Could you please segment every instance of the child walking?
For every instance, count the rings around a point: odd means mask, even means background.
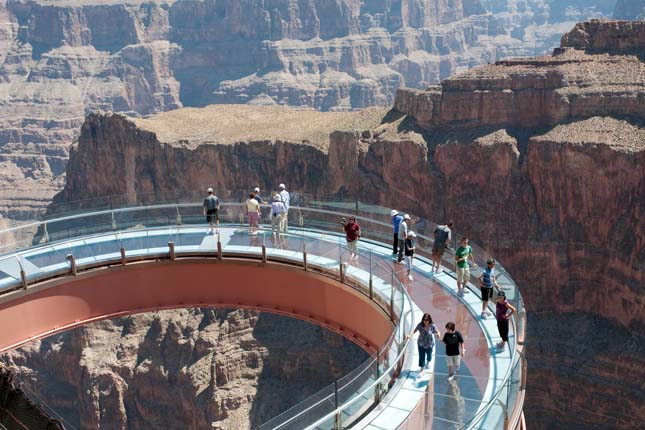
[[[443,338],[443,341],[446,346],[446,359],[449,372],[448,380],[452,382],[460,368],[461,357],[463,357],[465,352],[464,341],[462,334],[458,331],[456,331],[456,327],[454,322],[449,322],[445,325],[446,331]]]

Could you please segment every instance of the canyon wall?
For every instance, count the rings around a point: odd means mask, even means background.
[[[21,379],[23,389],[35,399],[42,401],[76,429],[118,429],[141,430],[151,429],[222,430],[255,428],[357,367],[368,355],[356,345],[336,334],[309,323],[267,313],[239,310],[185,309],[146,313],[95,323],[35,342],[3,355],[2,360]]]
[[[554,55],[527,60],[502,61],[450,79],[425,91],[400,89],[394,109],[386,114],[377,110],[355,113],[342,124],[330,113],[272,107],[214,106],[202,109],[185,109],[135,121],[114,113],[89,115],[69,162],[66,188],[57,196],[56,201],[126,193],[134,202],[146,193],[168,191],[189,193],[211,184],[220,189],[260,187],[268,191],[285,181],[291,190],[304,190],[313,194],[355,197],[440,221],[451,217],[458,231],[467,234],[501,260],[521,286],[529,313],[529,379],[525,412],[532,429],[629,429],[644,421],[642,382],[645,378],[644,307],[645,220],[645,119],[644,104],[645,69],[641,58],[616,51],[617,46],[605,43],[605,53],[591,47],[558,49]],[[573,31],[591,33],[590,43],[613,30],[640,29],[643,23],[587,23]],[[244,132],[227,130],[227,124],[252,123]],[[641,43],[608,37],[624,46]],[[564,45],[575,36],[565,36]],[[629,33],[639,40],[640,32]],[[109,178],[101,172],[115,172]]]
[[[243,103],[305,106],[323,110],[346,110],[375,105],[391,106],[401,85],[422,89],[460,71],[506,57],[533,55],[554,47],[561,34],[571,28],[576,20],[605,14],[602,0],[591,0],[560,11],[551,0],[302,0],[297,1],[221,0],[55,0],[0,0],[0,213],[15,219],[33,219],[63,185],[68,152],[87,113],[99,110],[121,112],[131,116],[144,116],[184,106],[202,106],[212,103]]]

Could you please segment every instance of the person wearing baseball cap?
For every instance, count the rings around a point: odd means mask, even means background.
[[[284,205],[285,209],[283,213],[280,228],[281,232],[286,232],[288,228],[288,215],[290,200],[290,193],[286,189],[285,183],[280,183],[279,186],[280,191],[279,193],[281,200]]]
[[[409,214],[404,214],[402,220],[399,225],[398,234],[398,253],[397,264],[403,264],[403,257],[405,249],[405,241],[407,237],[409,230],[409,226],[411,218]]]
[[[219,227],[219,211],[220,203],[218,198],[214,195],[213,188],[209,187],[207,190],[208,196],[204,199],[203,204],[203,215],[206,216],[206,222],[210,224],[210,229],[209,234],[214,234],[214,223],[215,221]]]

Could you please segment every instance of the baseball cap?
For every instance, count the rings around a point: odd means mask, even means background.
[[[409,214],[405,214],[404,217],[405,220],[410,220],[411,218]]]
[[[416,233],[412,231],[408,232],[408,237],[416,237]]]
[[[207,190],[208,193],[212,193],[213,192],[213,188],[209,187]]]
[[[398,211],[396,210],[392,210],[390,214],[393,217],[397,215],[398,215]]]
[[[280,189],[284,189],[286,188],[284,183],[280,183],[279,186]]]
[[[260,188],[259,187],[255,187],[254,190],[256,192],[260,192]]]

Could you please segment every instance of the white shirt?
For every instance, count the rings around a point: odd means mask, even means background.
[[[285,210],[288,210],[289,208],[290,198],[290,194],[287,190],[283,190],[279,192],[281,199],[284,204],[285,208]]]

